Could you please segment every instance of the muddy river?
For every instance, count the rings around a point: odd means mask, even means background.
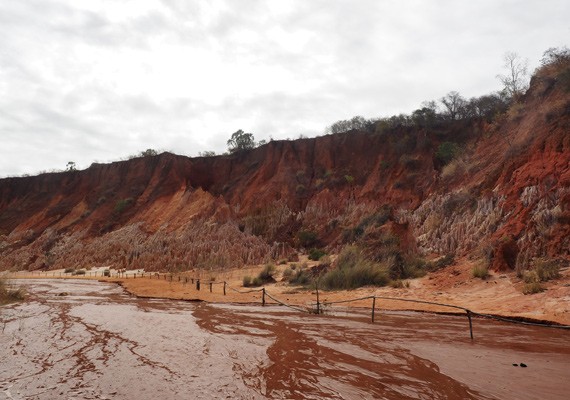
[[[570,390],[570,331],[515,325],[474,318],[474,340],[470,341],[467,318],[414,313],[379,312],[373,325],[367,316],[350,312],[319,316],[303,314],[282,307],[240,306],[139,299],[130,296],[116,285],[82,280],[30,280],[18,282],[26,285],[31,296],[26,303],[0,307],[0,399],[255,399],[260,398],[293,399],[566,399]]]

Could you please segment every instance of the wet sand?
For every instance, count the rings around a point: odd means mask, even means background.
[[[129,295],[116,285],[87,280],[24,280],[32,296],[28,302],[0,308],[0,399],[101,399],[242,398],[311,399],[324,398],[347,399],[459,399],[566,399],[570,389],[570,331],[522,326],[484,320],[475,320],[475,340],[471,342],[465,317],[384,311],[373,325],[369,321],[369,315],[354,312],[322,316],[302,314],[283,307],[197,303],[168,300],[141,299]],[[528,367],[513,366],[524,362]]]

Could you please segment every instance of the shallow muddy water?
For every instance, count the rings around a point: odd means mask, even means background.
[[[413,313],[379,313],[372,325],[367,315],[349,314],[322,316],[302,314],[280,307],[213,305],[165,300],[148,300],[131,297],[116,285],[80,280],[30,280],[17,282],[27,286],[31,296],[26,303],[0,307],[0,399],[207,399],[234,398],[319,399],[374,399],[566,399],[570,389],[570,331],[531,327],[474,319],[475,340],[470,341],[467,318]]]

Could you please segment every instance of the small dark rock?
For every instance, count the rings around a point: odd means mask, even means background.
[[[520,367],[526,368],[528,366],[526,364],[522,363],[520,363]]]
[[[515,363],[511,364],[514,366],[518,366],[519,365]]]

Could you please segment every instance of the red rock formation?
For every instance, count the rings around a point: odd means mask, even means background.
[[[570,256],[570,90],[558,79],[561,68],[543,68],[533,79],[527,95],[491,124],[478,121],[457,121],[430,128],[399,127],[387,133],[351,132],[295,141],[274,141],[251,151],[222,156],[190,158],[169,153],[103,165],[94,164],[86,170],[0,180],[0,269],[105,265],[121,265],[126,259],[129,267],[183,269],[195,266],[209,268],[258,262],[281,257],[300,245],[298,231],[316,232],[316,245],[334,249],[349,241],[357,241],[368,233],[383,231],[378,227],[390,221],[405,251],[441,254],[454,253],[475,254],[485,245],[490,251],[494,268],[501,269],[523,265],[536,256]],[[433,154],[442,141],[457,141],[464,149],[462,157],[443,168]]]

